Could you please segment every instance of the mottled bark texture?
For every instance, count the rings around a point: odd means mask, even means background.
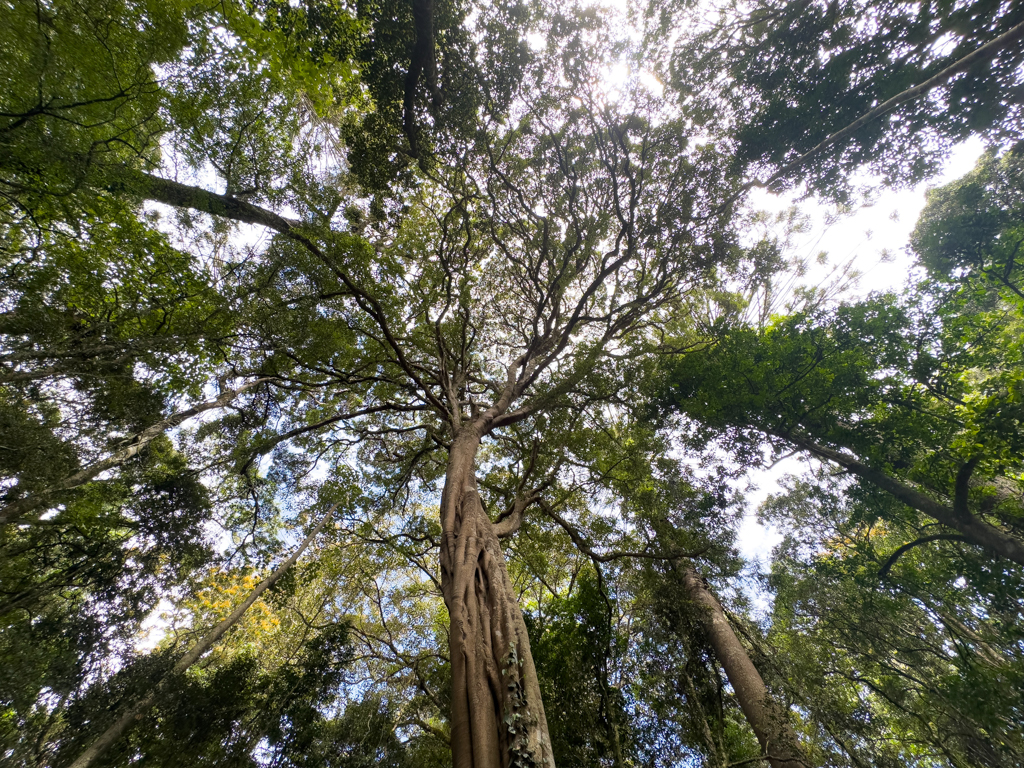
[[[476,489],[474,459],[482,437],[496,427],[511,424],[531,414],[531,409],[509,412],[510,406],[528,387],[544,353],[555,357],[553,335],[510,365],[507,380],[496,403],[464,424],[457,385],[450,383],[450,420],[454,433],[441,508],[443,539],[441,550],[442,588],[450,617],[450,644],[453,682],[451,719],[453,760],[455,768],[500,768],[524,766],[555,768],[551,745],[525,625],[498,541],[498,531],[487,517]],[[241,200],[124,168],[115,181],[147,199],[267,227],[300,243],[331,270],[377,323],[400,364],[416,384],[425,390],[415,371],[408,365],[396,340],[391,335],[384,311],[376,299],[313,242],[300,223]],[[568,343],[569,327],[560,332],[561,345]],[[438,399],[427,397],[441,412],[446,410]],[[510,535],[509,525],[503,524],[501,534]]]
[[[697,605],[697,618],[726,674],[742,710],[772,768],[809,768],[810,764],[804,756],[785,710],[769,693],[759,673],[729,622],[721,606],[689,561],[679,561],[677,567],[681,573],[688,596]]]
[[[495,530],[482,505],[475,478],[474,459],[482,437],[480,421],[463,425],[452,444],[441,505],[443,540],[441,548],[442,589],[450,617],[450,651],[452,670],[451,740],[454,768],[507,768],[525,766],[555,768],[539,686],[526,629]]]

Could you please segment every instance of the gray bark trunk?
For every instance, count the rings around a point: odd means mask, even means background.
[[[758,671],[751,661],[749,655],[732,628],[719,602],[707,587],[691,563],[682,560],[677,564],[689,597],[698,607],[698,618],[735,693],[740,706],[772,768],[809,768],[810,764],[804,756],[795,733],[784,709],[770,695]]]
[[[155,439],[169,430],[179,426],[187,420],[206,411],[226,406],[240,394],[268,379],[261,378],[236,389],[224,392],[218,398],[190,407],[152,425],[136,435],[121,449],[65,478],[52,487],[41,491],[0,508],[0,524],[16,522],[27,513],[44,506],[58,494],[84,485],[106,470],[119,466],[140,453]]]
[[[949,506],[940,503],[921,492],[856,459],[852,455],[820,445],[804,437],[791,435],[785,438],[795,445],[809,451],[819,457],[834,462],[849,472],[877,486],[905,504],[933,518],[942,524],[959,532],[966,540],[983,548],[993,554],[1024,565],[1024,542],[970,513],[966,508],[966,498],[961,498],[960,503]],[[966,496],[966,487],[961,495],[959,487],[957,496]]]
[[[146,714],[176,677],[182,674],[214,645],[244,614],[261,595],[278,581],[299,558],[333,515],[337,504],[322,519],[291,556],[277,567],[272,574],[259,584],[239,606],[182,656],[174,666],[153,688],[147,695],[130,705],[115,722],[84,750],[68,768],[89,768],[139,720]]]

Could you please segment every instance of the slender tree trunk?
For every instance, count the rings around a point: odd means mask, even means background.
[[[777,171],[766,182],[750,182],[744,187],[767,186],[776,180],[781,179],[830,145],[842,138],[847,138],[860,128],[880,118],[905,103],[917,99],[981,62],[990,61],[1006,48],[1012,47],[1024,38],[1024,23],[1020,23],[1001,35],[968,54],[921,83],[907,89],[876,106],[840,130],[828,136],[813,148],[788,163]]]
[[[474,421],[461,428],[452,443],[441,505],[442,542],[441,551],[442,590],[450,618],[449,643],[452,668],[451,740],[454,768],[509,768],[521,766],[555,768],[538,681],[525,625],[494,527],[482,506],[474,473],[474,460],[481,438],[479,422]]]
[[[783,708],[770,695],[759,673],[732,628],[721,606],[689,561],[679,561],[677,565],[689,597],[698,607],[698,618],[735,693],[740,706],[772,768],[808,768],[810,764],[803,755],[796,735]]]
[[[206,411],[226,406],[239,395],[268,379],[260,378],[234,390],[227,390],[214,400],[203,402],[165,418],[133,436],[123,447],[104,458],[70,475],[49,488],[41,490],[25,498],[20,499],[0,508],[0,524],[15,522],[27,513],[44,506],[58,494],[84,485],[106,470],[119,466],[140,453],[155,439],[169,430],[179,426],[187,420]]]
[[[689,707],[695,719],[699,721],[701,734],[707,750],[707,764],[714,768],[727,768],[727,757],[720,742],[716,738],[710,727],[708,716],[700,702],[691,676],[683,669],[681,673],[681,685]]]
[[[173,680],[182,674],[214,645],[244,614],[261,595],[278,581],[299,558],[337,510],[334,505],[290,557],[278,566],[268,577],[255,587],[245,600],[181,657],[171,670],[159,680],[149,693],[129,706],[115,722],[89,745],[68,768],[89,768],[139,720],[143,717],[170,685]]]
[[[967,508],[967,486],[974,463],[968,463],[961,468],[962,484],[958,479],[956,497],[952,506],[941,504],[915,488],[905,484],[843,452],[823,446],[799,435],[791,435],[784,438],[795,445],[842,467],[848,472],[869,482],[890,494],[903,503],[933,518],[942,524],[957,531],[968,541],[987,550],[991,553],[1024,565],[1024,542],[969,512]]]

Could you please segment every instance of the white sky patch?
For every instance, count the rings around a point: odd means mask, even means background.
[[[653,72],[645,69],[637,69],[625,60],[620,60],[611,64],[602,74],[598,92],[605,101],[612,103],[619,101],[632,89],[638,85],[655,97],[661,98],[664,93],[664,85]]]
[[[664,84],[651,72],[647,70],[642,70],[637,76],[640,83],[656,97],[661,98],[664,93]]]
[[[631,73],[628,62],[618,61],[611,65],[607,70],[602,79],[602,84],[605,97],[613,102],[618,99],[628,85]]]
[[[906,285],[913,269],[913,258],[908,249],[910,235],[925,204],[925,191],[960,178],[971,170],[985,149],[980,140],[971,140],[954,148],[941,173],[911,189],[882,191],[871,206],[858,208],[849,215],[831,223],[835,210],[814,201],[795,202],[792,196],[775,196],[758,189],[753,197],[754,207],[773,212],[783,211],[794,204],[811,216],[812,226],[798,241],[796,255],[805,258],[811,266],[803,282],[813,284],[828,281],[831,267],[815,264],[816,253],[823,251],[829,254],[829,264],[851,261],[861,277],[847,297],[851,300],[876,292],[899,291]],[[798,456],[782,460],[771,469],[752,471],[748,478],[755,488],[746,494],[747,508],[737,536],[737,547],[744,558],[764,574],[769,570],[772,550],[783,540],[782,533],[773,526],[766,526],[757,521],[757,509],[770,495],[783,492],[780,481],[786,475],[803,473],[802,461]]]
[[[754,487],[745,494],[745,509],[742,522],[737,532],[736,546],[743,558],[761,572],[768,573],[772,550],[783,540],[783,534],[774,526],[761,524],[757,518],[757,511],[769,495],[778,493],[782,490],[780,482],[784,476],[801,472],[800,459],[794,456],[782,460],[770,468],[749,473]]]
[[[151,653],[165,637],[170,626],[169,616],[175,606],[168,597],[163,597],[155,608],[143,622],[136,638],[135,647],[139,653]]]
[[[752,207],[774,213],[783,211],[794,205],[811,218],[811,230],[796,239],[794,255],[806,259],[810,267],[804,282],[811,285],[827,280],[832,265],[851,262],[861,277],[848,299],[863,296],[876,291],[898,291],[905,285],[911,273],[913,261],[907,250],[909,239],[924,206],[926,190],[944,185],[963,176],[972,169],[984,150],[982,141],[975,139],[955,147],[939,175],[908,190],[881,190],[870,205],[861,206],[846,215],[837,217],[836,209],[813,200],[799,202],[791,195],[773,195],[763,190],[755,190],[751,197]],[[814,264],[819,252],[828,253],[829,266]],[[873,179],[863,176],[853,182],[870,185]]]

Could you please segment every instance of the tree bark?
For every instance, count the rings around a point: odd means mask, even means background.
[[[214,645],[245,613],[262,594],[277,582],[300,557],[334,514],[338,505],[334,505],[288,559],[279,565],[268,577],[255,587],[245,600],[181,657],[169,672],[161,678],[149,693],[129,706],[118,719],[88,746],[68,768],[89,768],[139,720],[143,717],[170,685],[173,680],[182,674]]]
[[[526,629],[495,529],[482,506],[475,477],[474,460],[482,435],[482,422],[475,420],[460,428],[451,446],[441,506],[442,541],[440,558],[443,596],[450,615],[449,645],[452,668],[451,740],[454,768],[555,768],[539,685]]]
[[[116,467],[137,455],[152,441],[169,430],[179,426],[187,420],[206,411],[223,407],[233,401],[237,396],[268,379],[260,378],[233,390],[227,390],[214,400],[201,403],[174,414],[150,426],[128,440],[124,447],[104,458],[70,475],[51,487],[37,492],[30,496],[20,499],[0,508],[0,524],[15,522],[26,514],[46,504],[55,495],[84,485],[106,470]]]
[[[507,413],[509,406],[529,384],[538,365],[536,349],[509,365],[508,378],[497,403],[463,425],[461,416],[452,415],[455,438],[451,446],[441,505],[442,543],[441,547],[442,591],[450,617],[449,640],[453,680],[451,713],[453,765],[457,768],[554,768],[555,763],[525,623],[506,567],[495,527],[483,508],[476,486],[474,459],[482,437],[493,427],[510,424],[529,415],[529,411]],[[117,180],[146,199],[178,207],[191,208],[234,220],[268,227],[300,243],[336,274],[367,314],[377,322],[398,363],[441,413],[446,410],[405,359],[400,345],[392,336],[380,305],[306,235],[301,223],[237,199],[125,168]]]
[[[992,525],[968,511],[966,497],[966,483],[973,468],[973,461],[965,464],[958,479],[956,497],[952,506],[941,504],[925,494],[856,459],[852,455],[823,446],[799,435],[779,435],[793,444],[821,458],[838,464],[848,472],[877,486],[908,506],[931,517],[940,523],[959,532],[966,541],[981,547],[993,554],[1024,565],[1024,542]]]
[[[784,709],[769,693],[758,671],[751,661],[749,655],[732,628],[721,606],[689,561],[677,561],[676,566],[681,574],[687,594],[698,607],[698,621],[705,632],[723,669],[735,693],[740,706],[772,768],[809,768],[810,764],[804,756],[795,733]]]

